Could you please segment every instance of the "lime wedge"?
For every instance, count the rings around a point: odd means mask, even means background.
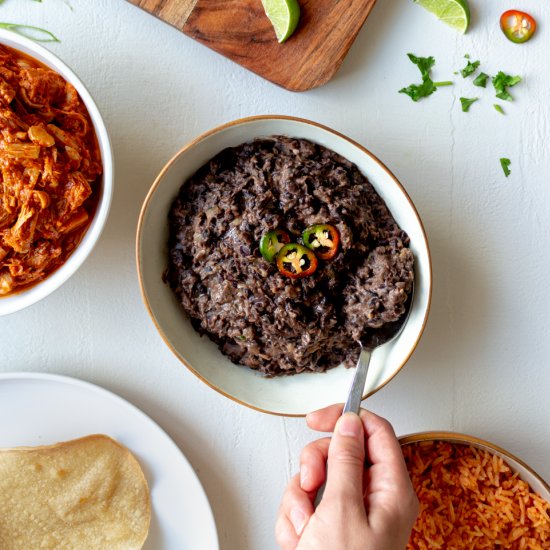
[[[467,0],[414,0],[414,2],[419,4],[428,11],[432,13],[439,19],[463,34],[467,31],[470,21],[470,11]]]
[[[292,35],[298,24],[300,16],[300,8],[297,0],[261,0],[267,16],[270,20],[273,26],[279,43],[283,43]]]

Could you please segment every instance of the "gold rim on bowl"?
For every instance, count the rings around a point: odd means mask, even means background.
[[[540,495],[547,499],[550,498],[550,485],[531,467],[518,457],[501,447],[485,440],[477,437],[465,434],[445,431],[428,431],[415,433],[398,438],[401,446],[415,443],[428,442],[435,442],[442,441],[455,444],[469,445],[496,455],[506,460],[508,465],[515,471],[517,471],[516,464],[533,476],[547,492],[546,496]],[[531,487],[533,491],[530,481],[524,479]]]

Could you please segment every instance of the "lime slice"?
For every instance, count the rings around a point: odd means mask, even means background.
[[[273,26],[279,43],[283,43],[292,35],[298,24],[300,16],[300,8],[297,0],[261,0],[267,16],[270,20]]]
[[[467,0],[414,0],[414,1],[433,14],[439,19],[463,34],[467,31],[470,21],[470,11]]]

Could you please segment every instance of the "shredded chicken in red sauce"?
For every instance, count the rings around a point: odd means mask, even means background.
[[[102,172],[101,156],[91,120],[84,104],[74,87],[61,76],[28,56],[0,44],[0,296],[6,295],[40,281],[64,262],[80,241],[93,216],[99,192],[99,178]]]

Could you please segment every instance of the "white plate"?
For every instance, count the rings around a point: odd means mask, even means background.
[[[218,550],[219,546],[214,518],[205,493],[192,467],[175,444],[159,426],[137,408],[111,392],[89,383],[62,376],[34,373],[0,373],[0,447],[47,445],[96,433],[107,434],[129,448],[138,459],[145,473],[151,493],[152,505],[151,529],[143,550]]]

